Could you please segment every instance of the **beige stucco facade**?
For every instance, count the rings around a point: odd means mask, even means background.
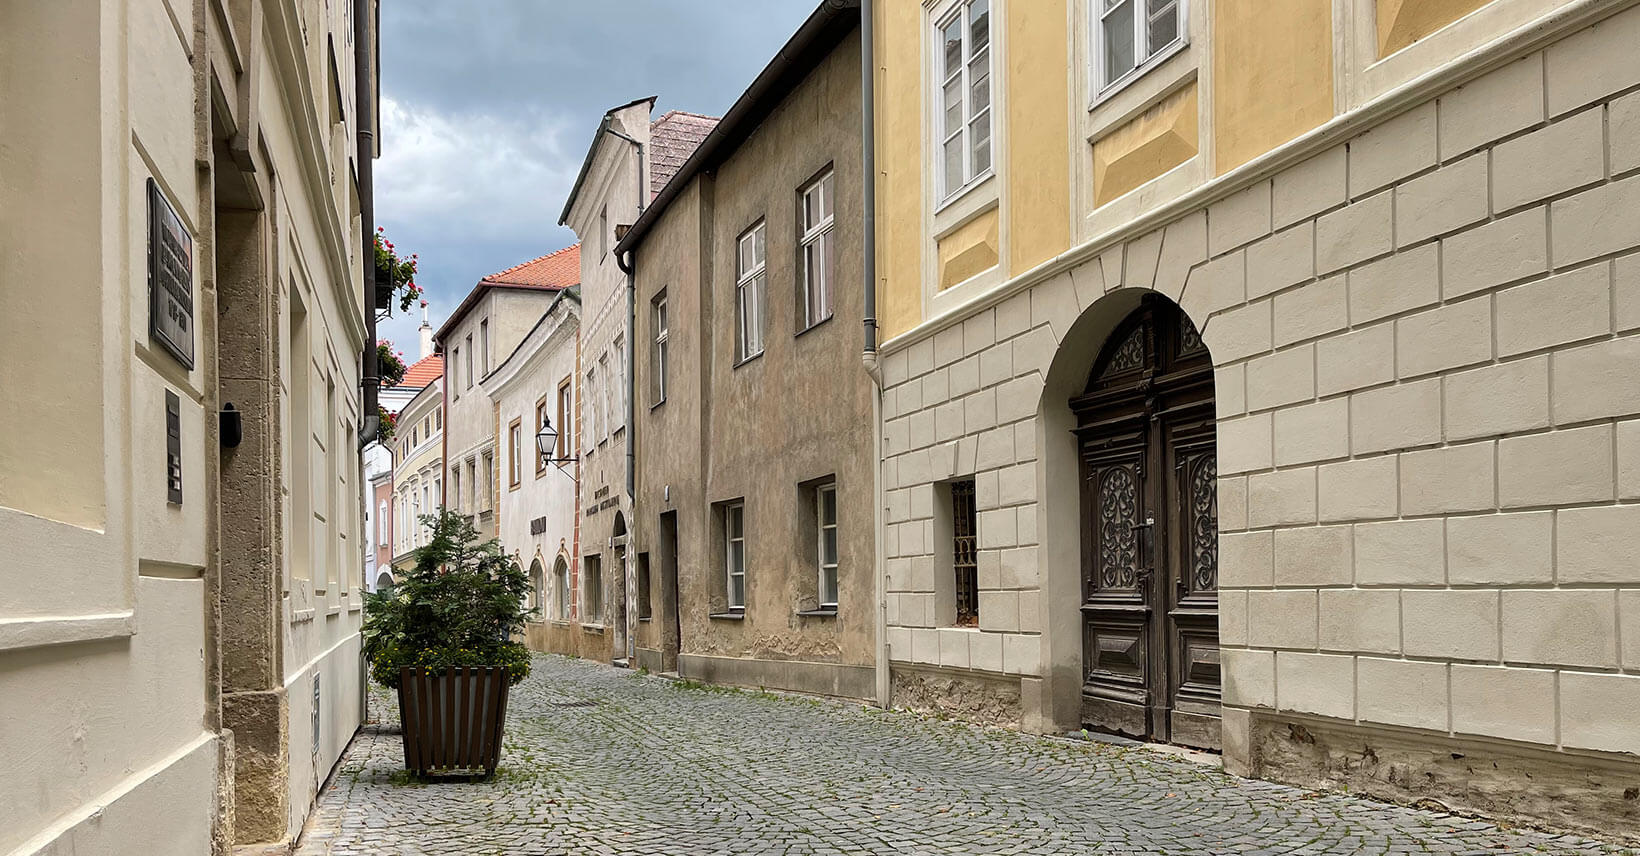
[[[426,515],[436,514],[443,505],[444,452],[444,378],[437,378],[428,383],[398,414],[394,442],[396,450],[392,484],[394,493],[393,514],[392,566],[402,572],[415,564],[414,551],[428,540],[430,534],[422,519]]]
[[[1071,127],[1095,128],[1072,144],[1073,228],[1069,244],[1040,265],[1010,268],[1010,176],[1000,173],[999,269],[939,288],[940,217],[966,203],[924,204],[921,235],[879,234],[884,317],[885,561],[895,701],[1053,733],[1089,724],[1083,689],[1099,682],[1087,658],[1125,653],[1084,645],[1086,510],[1072,410],[1112,332],[1148,294],[1182,310],[1211,353],[1216,420],[1217,641],[1201,655],[1217,657],[1225,767],[1240,774],[1343,787],[1406,801],[1427,797],[1498,815],[1632,835],[1637,809],[1623,794],[1640,768],[1640,662],[1634,655],[1639,434],[1640,238],[1628,213],[1636,200],[1640,11],[1627,3],[1431,3],[1402,29],[1374,27],[1388,3],[1343,3],[1301,25],[1285,56],[1260,32],[1260,52],[1220,53],[1250,44],[1233,4],[1190,4],[1189,43],[1110,96],[1089,94],[1086,67],[1072,62]],[[943,611],[946,485],[971,477],[976,485],[981,598],[978,628],[953,627]],[[1181,143],[1117,146],[1140,157],[1131,191],[1101,197],[1101,142],[1135,121]],[[882,12],[886,79],[928,22],[898,9]],[[902,141],[883,135],[882,217],[907,206]],[[1249,99],[1254,81],[1322,89],[1260,115]],[[1001,35],[999,74],[1017,75],[1013,23]],[[1198,129],[1167,117],[1192,90]],[[1072,27],[1066,56],[1083,57],[1086,23]]]
[[[367,340],[355,150],[353,4],[117,2],[8,3],[0,11],[0,103],[7,168],[0,179],[0,286],[9,309],[0,320],[0,373],[9,396],[0,443],[0,536],[11,559],[0,570],[0,721],[0,750],[11,760],[1,793],[0,851],[195,854],[291,840],[361,716],[358,644],[362,575],[360,356]],[[176,355],[150,332],[149,253],[151,193],[173,212],[188,240],[170,245],[189,269],[174,291],[193,309]],[[225,445],[217,414],[231,403],[244,420],[241,442]]]
[[[633,252],[638,284],[637,364],[639,465],[639,588],[638,663],[709,681],[874,699],[877,650],[872,452],[873,386],[859,359],[864,300],[861,285],[859,31],[846,19],[815,51],[824,55],[797,82],[756,109],[769,111],[755,127],[728,131],[740,141],[715,153],[710,167],[691,177]],[[831,315],[807,324],[800,266],[800,191],[829,172],[835,219],[829,236]],[[767,237],[761,353],[737,356],[736,239],[760,222]],[[745,591],[744,605],[735,606],[728,593],[726,506],[739,503],[744,527]],[[821,593],[820,507],[829,491],[836,498],[836,603]],[[665,383],[656,382],[657,304],[664,299],[667,317]]]

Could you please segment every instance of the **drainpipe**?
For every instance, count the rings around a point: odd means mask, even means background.
[[[626,567],[622,569],[627,592],[626,658],[629,664],[635,655],[634,612],[631,608],[635,574],[632,570],[635,566],[638,541],[639,523],[635,505],[635,404],[637,392],[635,388],[635,268],[631,253],[616,256],[617,267],[626,275],[627,311],[625,345],[625,379],[627,387],[626,416],[626,492],[631,512],[627,526]],[[638,157],[636,182],[637,188],[637,216],[641,217],[646,207],[648,184],[646,180],[646,144],[612,127],[606,126],[603,130],[635,146]]]
[[[373,161],[375,154],[371,46],[375,4],[366,0],[354,0],[354,53],[357,178],[360,199],[364,304],[366,308],[368,339],[361,361],[362,408],[364,417],[361,421],[359,448],[363,448],[376,440],[380,422],[379,409],[380,372],[377,339],[377,320],[375,287],[373,184]]]
[[[873,0],[860,0],[861,37],[861,83],[863,256],[864,340],[862,363],[872,382],[873,495],[875,499],[873,521],[875,547],[874,552],[876,688],[878,706],[886,709],[892,705],[889,657],[887,640],[886,585],[884,570],[883,472],[882,377],[877,344],[876,296],[876,183],[875,148],[875,68]]]

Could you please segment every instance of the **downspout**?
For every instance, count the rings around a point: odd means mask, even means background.
[[[359,445],[360,450],[375,441],[380,427],[379,404],[380,374],[378,347],[374,252],[373,161],[375,154],[374,123],[374,105],[371,58],[372,18],[375,4],[369,0],[354,0],[354,53],[357,178],[360,201],[364,302],[367,318],[368,341],[361,359],[362,411]]]
[[[637,392],[635,384],[635,266],[630,252],[615,257],[618,267],[626,276],[627,311],[625,345],[625,379],[627,391],[626,411],[626,492],[631,512],[627,524],[626,568],[622,568],[630,608],[635,585],[635,568],[639,539],[638,535],[639,525],[635,501],[635,404]],[[646,177],[646,144],[612,127],[605,127],[607,132],[635,146],[638,157],[636,181],[637,189],[637,220],[645,211],[648,192]],[[635,656],[634,609],[628,608],[625,632],[626,649],[623,653],[629,664]]]
[[[889,654],[887,640],[884,515],[883,471],[882,376],[877,344],[876,295],[877,276],[876,265],[875,64],[873,1],[860,0],[861,48],[862,204],[863,223],[862,252],[863,261],[864,335],[862,363],[872,382],[872,403],[873,489],[874,567],[876,654],[876,690],[878,706],[886,709],[892,705]]]

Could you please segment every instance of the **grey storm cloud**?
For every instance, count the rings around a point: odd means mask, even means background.
[[[435,328],[482,276],[568,245],[575,236],[555,223],[603,111],[642,96],[658,95],[657,112],[675,108],[720,116],[817,4],[816,0],[385,0],[381,6],[382,155],[376,166],[376,217],[399,250],[419,253],[419,277]],[[414,360],[417,312],[385,322],[381,331]]]

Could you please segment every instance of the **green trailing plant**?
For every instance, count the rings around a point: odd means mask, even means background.
[[[402,359],[402,352],[396,351],[393,344],[390,340],[380,340],[377,345],[378,355],[378,374],[383,387],[393,387],[402,382],[407,368]]]
[[[506,668],[514,685],[528,675],[530,666],[528,649],[515,638],[536,610],[524,607],[529,586],[527,575],[515,560],[503,554],[497,539],[480,543],[472,523],[448,510],[421,518],[430,531],[429,541],[415,552],[415,565],[404,573],[390,592],[367,595],[362,644],[375,681],[396,690],[402,667],[496,666]]]
[[[398,257],[394,243],[386,238],[383,226],[378,228],[374,240],[376,275],[376,285],[379,290],[390,291],[399,299],[400,311],[407,312],[421,296],[422,291],[415,281],[418,262],[417,254],[412,253],[409,257]]]

